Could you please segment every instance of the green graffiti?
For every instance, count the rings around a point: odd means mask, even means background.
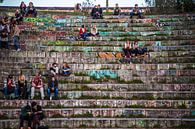
[[[138,120],[137,123],[138,126],[141,127],[145,127],[145,124],[146,122],[142,120]]]
[[[31,18],[28,17],[24,18],[24,21],[27,22],[42,22],[53,23],[55,21],[53,19],[47,18]]]

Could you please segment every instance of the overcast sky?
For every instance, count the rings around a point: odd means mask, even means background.
[[[77,3],[81,3],[86,0],[24,0],[23,1],[27,4],[31,1],[33,2],[35,6],[40,7],[72,7]],[[119,6],[124,7],[131,7],[135,5],[136,3],[140,5],[138,6],[145,6],[145,2],[144,1],[146,0],[109,0],[109,5],[110,7],[114,7],[116,3],[119,3]],[[22,0],[4,0],[4,2],[2,3],[0,3],[0,6],[16,6],[20,5],[20,3]],[[106,0],[97,0],[93,3],[96,4],[101,4],[101,6],[105,7],[106,5]],[[93,1],[95,0],[90,0]]]

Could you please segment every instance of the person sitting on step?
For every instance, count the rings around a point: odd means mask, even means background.
[[[28,8],[27,6],[26,16],[29,17],[36,17],[37,16],[37,12],[32,2],[30,2]]]
[[[75,6],[75,10],[73,11],[78,12],[82,12],[82,7],[80,3],[77,3]]]
[[[52,66],[51,68],[50,66],[50,72],[52,76],[56,76],[59,72],[59,68],[57,63],[53,63]]]
[[[22,1],[20,5],[20,14],[24,17],[26,13],[26,4]]]
[[[27,103],[27,105],[21,108],[20,119],[20,129],[24,129],[24,121],[27,121],[28,123],[28,129],[31,129],[32,122],[33,116],[32,112],[33,114],[31,106]]]
[[[100,19],[103,19],[103,10],[100,5],[100,4],[97,6],[98,10],[98,14]]]
[[[18,92],[15,81],[12,75],[8,75],[8,78],[6,79],[4,79],[4,88],[3,89],[5,97],[8,98],[9,95],[14,94],[13,98],[16,98],[18,96]]]
[[[103,11],[101,7],[99,6],[101,5],[96,6],[98,5],[95,5],[92,10],[91,13],[92,18],[94,19],[98,19],[103,18]]]
[[[18,86],[19,98],[21,98],[26,99],[27,97],[27,81],[25,76],[22,72],[22,70],[18,78]]]
[[[135,6],[131,12],[130,13],[130,17],[131,19],[134,15],[138,15],[138,16],[141,20],[142,16],[141,15],[141,11],[138,7],[138,4],[135,4]]]
[[[114,11],[114,15],[120,15],[121,11],[121,9],[118,5],[118,2],[115,6]]]
[[[62,70],[62,75],[65,76],[69,76],[71,74],[71,70],[68,64],[68,63],[65,62],[63,65]]]
[[[51,79],[48,80],[48,90],[47,88],[48,95],[48,97],[51,101],[52,99],[52,95],[51,94],[53,93],[55,98],[59,97],[58,96],[58,80],[53,76],[49,78]]]
[[[87,32],[87,30],[85,26],[86,25],[82,25],[79,31],[79,36],[85,41],[86,41],[88,36],[89,36]]]
[[[138,42],[139,41],[135,41],[133,44],[133,47],[132,54],[136,55],[135,56],[136,58],[139,53],[138,48],[139,48],[138,43]]]
[[[99,36],[99,33],[97,28],[96,25],[93,25],[91,29],[91,31],[89,35],[92,36]]]
[[[132,53],[132,50],[130,41],[127,41],[125,44],[125,48],[124,46],[123,51],[124,53],[126,58],[130,58]]]
[[[20,13],[18,9],[15,11],[15,19],[17,23],[18,24],[19,24],[23,21],[23,17],[21,13]]]
[[[41,94],[41,98],[43,101],[44,97],[44,90],[43,81],[41,77],[41,74],[37,72],[36,75],[32,80],[31,95],[31,99],[35,98],[34,97],[35,89],[39,89]]]
[[[32,121],[33,125],[32,123],[32,129],[37,129],[41,128],[40,125],[41,120],[43,120],[45,116],[44,115],[42,108],[42,106],[38,104],[36,103],[38,102],[33,102],[31,103],[32,113],[33,114],[32,118],[33,116]]]

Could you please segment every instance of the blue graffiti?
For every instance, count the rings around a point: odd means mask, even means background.
[[[115,79],[118,77],[118,74],[112,71],[108,70],[93,70],[91,71],[87,74],[91,77],[96,78],[94,79],[98,79],[107,78],[105,77]]]

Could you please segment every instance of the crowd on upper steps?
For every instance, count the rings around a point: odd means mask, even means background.
[[[5,14],[4,15],[0,17],[0,48],[3,48],[10,49],[10,44],[13,43],[15,47],[15,50],[19,51],[21,50],[20,39],[20,33],[21,33],[19,28],[18,25],[23,23],[22,22],[24,17],[36,17],[37,15],[37,11],[32,2],[31,3],[30,1],[28,6],[22,1],[19,7],[19,9],[16,9],[15,14],[16,15],[10,18]],[[79,32],[78,39],[88,40],[88,38],[86,37],[93,36],[99,36],[99,33],[97,28],[96,25],[92,25],[91,27],[91,31],[89,32],[87,32],[85,25],[81,25],[83,26],[79,29]],[[100,5],[96,5],[92,8],[91,13],[91,17],[94,19],[103,19],[103,10]],[[130,18],[131,18],[135,15],[136,15],[140,18],[142,18],[142,14],[140,9],[139,9],[137,4],[135,4],[135,6],[130,12]],[[119,15],[122,13],[120,8],[118,4],[117,3],[115,9],[114,7],[113,15]],[[80,5],[76,5],[76,10],[82,10],[80,7]]]
[[[10,18],[5,14],[4,15],[0,17],[0,48],[3,48],[10,49],[10,45],[12,41],[13,42],[16,50],[19,51],[21,50],[20,45],[19,38],[20,40],[20,30],[18,26],[18,24],[19,24],[23,21],[23,17],[35,17],[37,16],[37,12],[35,7],[34,6],[32,2],[29,3],[29,6],[25,6],[27,5],[23,2],[21,2],[19,9],[18,8],[15,12],[15,16],[14,16]]]

